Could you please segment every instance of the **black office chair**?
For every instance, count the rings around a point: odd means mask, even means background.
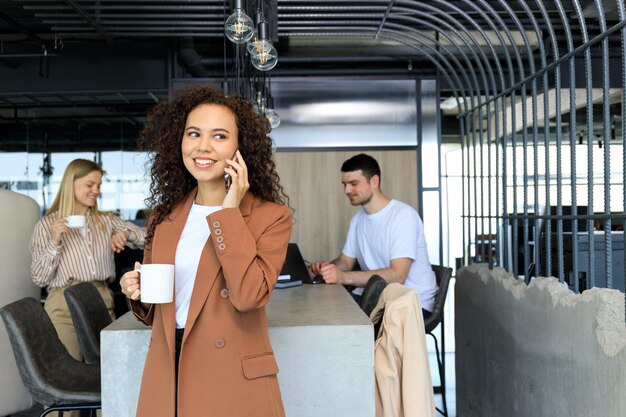
[[[435,394],[442,394],[443,411],[437,407],[437,411],[444,416],[447,417],[448,415],[445,387],[445,351],[444,328],[444,307],[450,279],[452,275],[452,268],[436,265],[431,265],[436,277],[437,284],[439,288],[436,298],[435,307],[430,316],[426,319],[424,323],[426,334],[430,335],[433,339],[435,344],[437,362],[440,381],[440,386],[433,386]],[[441,327],[440,329],[441,341],[441,352],[440,352],[437,339],[432,332],[440,323]]]
[[[364,288],[359,304],[360,307],[368,317],[376,306],[381,294],[387,285],[387,281],[379,275],[372,275]],[[379,315],[378,321],[374,323],[374,337],[376,340],[382,321],[383,313]]]
[[[100,333],[102,329],[112,323],[108,310],[100,294],[94,285],[88,282],[84,282],[66,288],[64,294],[78,339],[81,351],[84,357],[86,363],[95,364],[100,364]]]
[[[115,317],[120,317],[129,311],[127,297],[122,293],[120,285],[120,280],[123,274],[134,269],[135,262],[143,262],[143,249],[134,249],[127,247],[119,253],[114,253],[115,271],[116,279],[109,284],[109,288],[113,291],[114,309]]]
[[[7,330],[12,349],[22,381],[36,402],[49,407],[43,411],[40,417],[45,417],[49,412],[79,410],[89,410],[92,417],[96,415],[95,410],[101,408],[100,366],[78,362],[72,358],[59,339],[52,323],[39,301],[33,298],[25,298],[0,308],[0,314]]]

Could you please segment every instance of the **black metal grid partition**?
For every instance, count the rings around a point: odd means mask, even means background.
[[[616,1],[608,23],[606,6],[596,0],[583,9],[581,2],[519,2],[523,9],[514,12],[506,1],[494,2],[468,2],[458,18],[441,17],[460,28],[457,37],[475,44],[481,41],[489,45],[489,52],[473,48],[462,65],[440,45],[438,61],[446,65],[441,74],[459,87],[454,92],[458,108],[463,151],[464,245],[466,262],[483,261],[504,267],[528,281],[534,276],[556,276],[578,292],[595,285],[624,290],[624,169],[626,133],[623,128],[625,60],[624,49],[626,20],[623,1]],[[517,35],[523,38],[523,46],[507,49]],[[534,45],[529,34],[538,41]]]
[[[623,129],[625,60],[624,49],[624,1],[490,1],[482,0],[387,1],[367,0],[355,2],[279,2],[280,34],[292,37],[349,36],[389,40],[412,49],[436,68],[445,93],[456,103],[463,154],[463,244],[466,262],[485,261],[505,268],[528,281],[534,276],[554,275],[578,292],[592,286],[624,289],[624,248],[623,243],[625,134]],[[308,26],[301,20],[309,18]]]

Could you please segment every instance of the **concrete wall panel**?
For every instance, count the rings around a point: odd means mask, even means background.
[[[484,265],[477,264],[461,269],[458,274],[455,292],[456,328],[457,416],[462,417],[500,417],[505,416],[528,417],[549,416],[588,417],[592,416],[621,417],[626,415],[626,351],[626,326],[624,322],[624,294],[618,291],[594,288],[577,295],[553,278],[536,278],[528,286],[501,269],[490,270]]]

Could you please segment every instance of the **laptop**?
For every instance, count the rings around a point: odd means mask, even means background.
[[[279,279],[276,285],[276,288],[285,288],[300,285],[303,283],[311,284],[324,283],[323,279],[320,277],[311,278],[307,267],[297,244],[295,243],[289,243],[285,262],[280,273]]]

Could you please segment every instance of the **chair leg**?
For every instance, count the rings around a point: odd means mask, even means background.
[[[440,382],[442,395],[443,406],[446,417],[448,416],[447,402],[446,395],[446,385],[445,362],[445,331],[444,327],[445,323],[445,318],[442,312],[442,318],[440,324],[441,350],[440,354],[441,360]]]
[[[52,412],[59,412],[58,417],[62,417],[64,411],[81,410],[89,410],[91,414],[95,410],[101,409],[101,403],[89,403],[91,404],[67,405],[53,405],[43,411],[40,417],[44,417]]]
[[[434,338],[433,339],[435,346],[439,377],[440,377],[440,384],[438,387],[434,387],[434,392],[442,395],[443,410],[441,410],[436,406],[436,410],[445,417],[449,416],[448,415],[446,396],[445,385],[445,371],[444,364],[442,358],[443,348],[441,354],[440,352],[438,342],[436,338],[432,333],[427,333]],[[439,388],[439,390],[436,389]]]

